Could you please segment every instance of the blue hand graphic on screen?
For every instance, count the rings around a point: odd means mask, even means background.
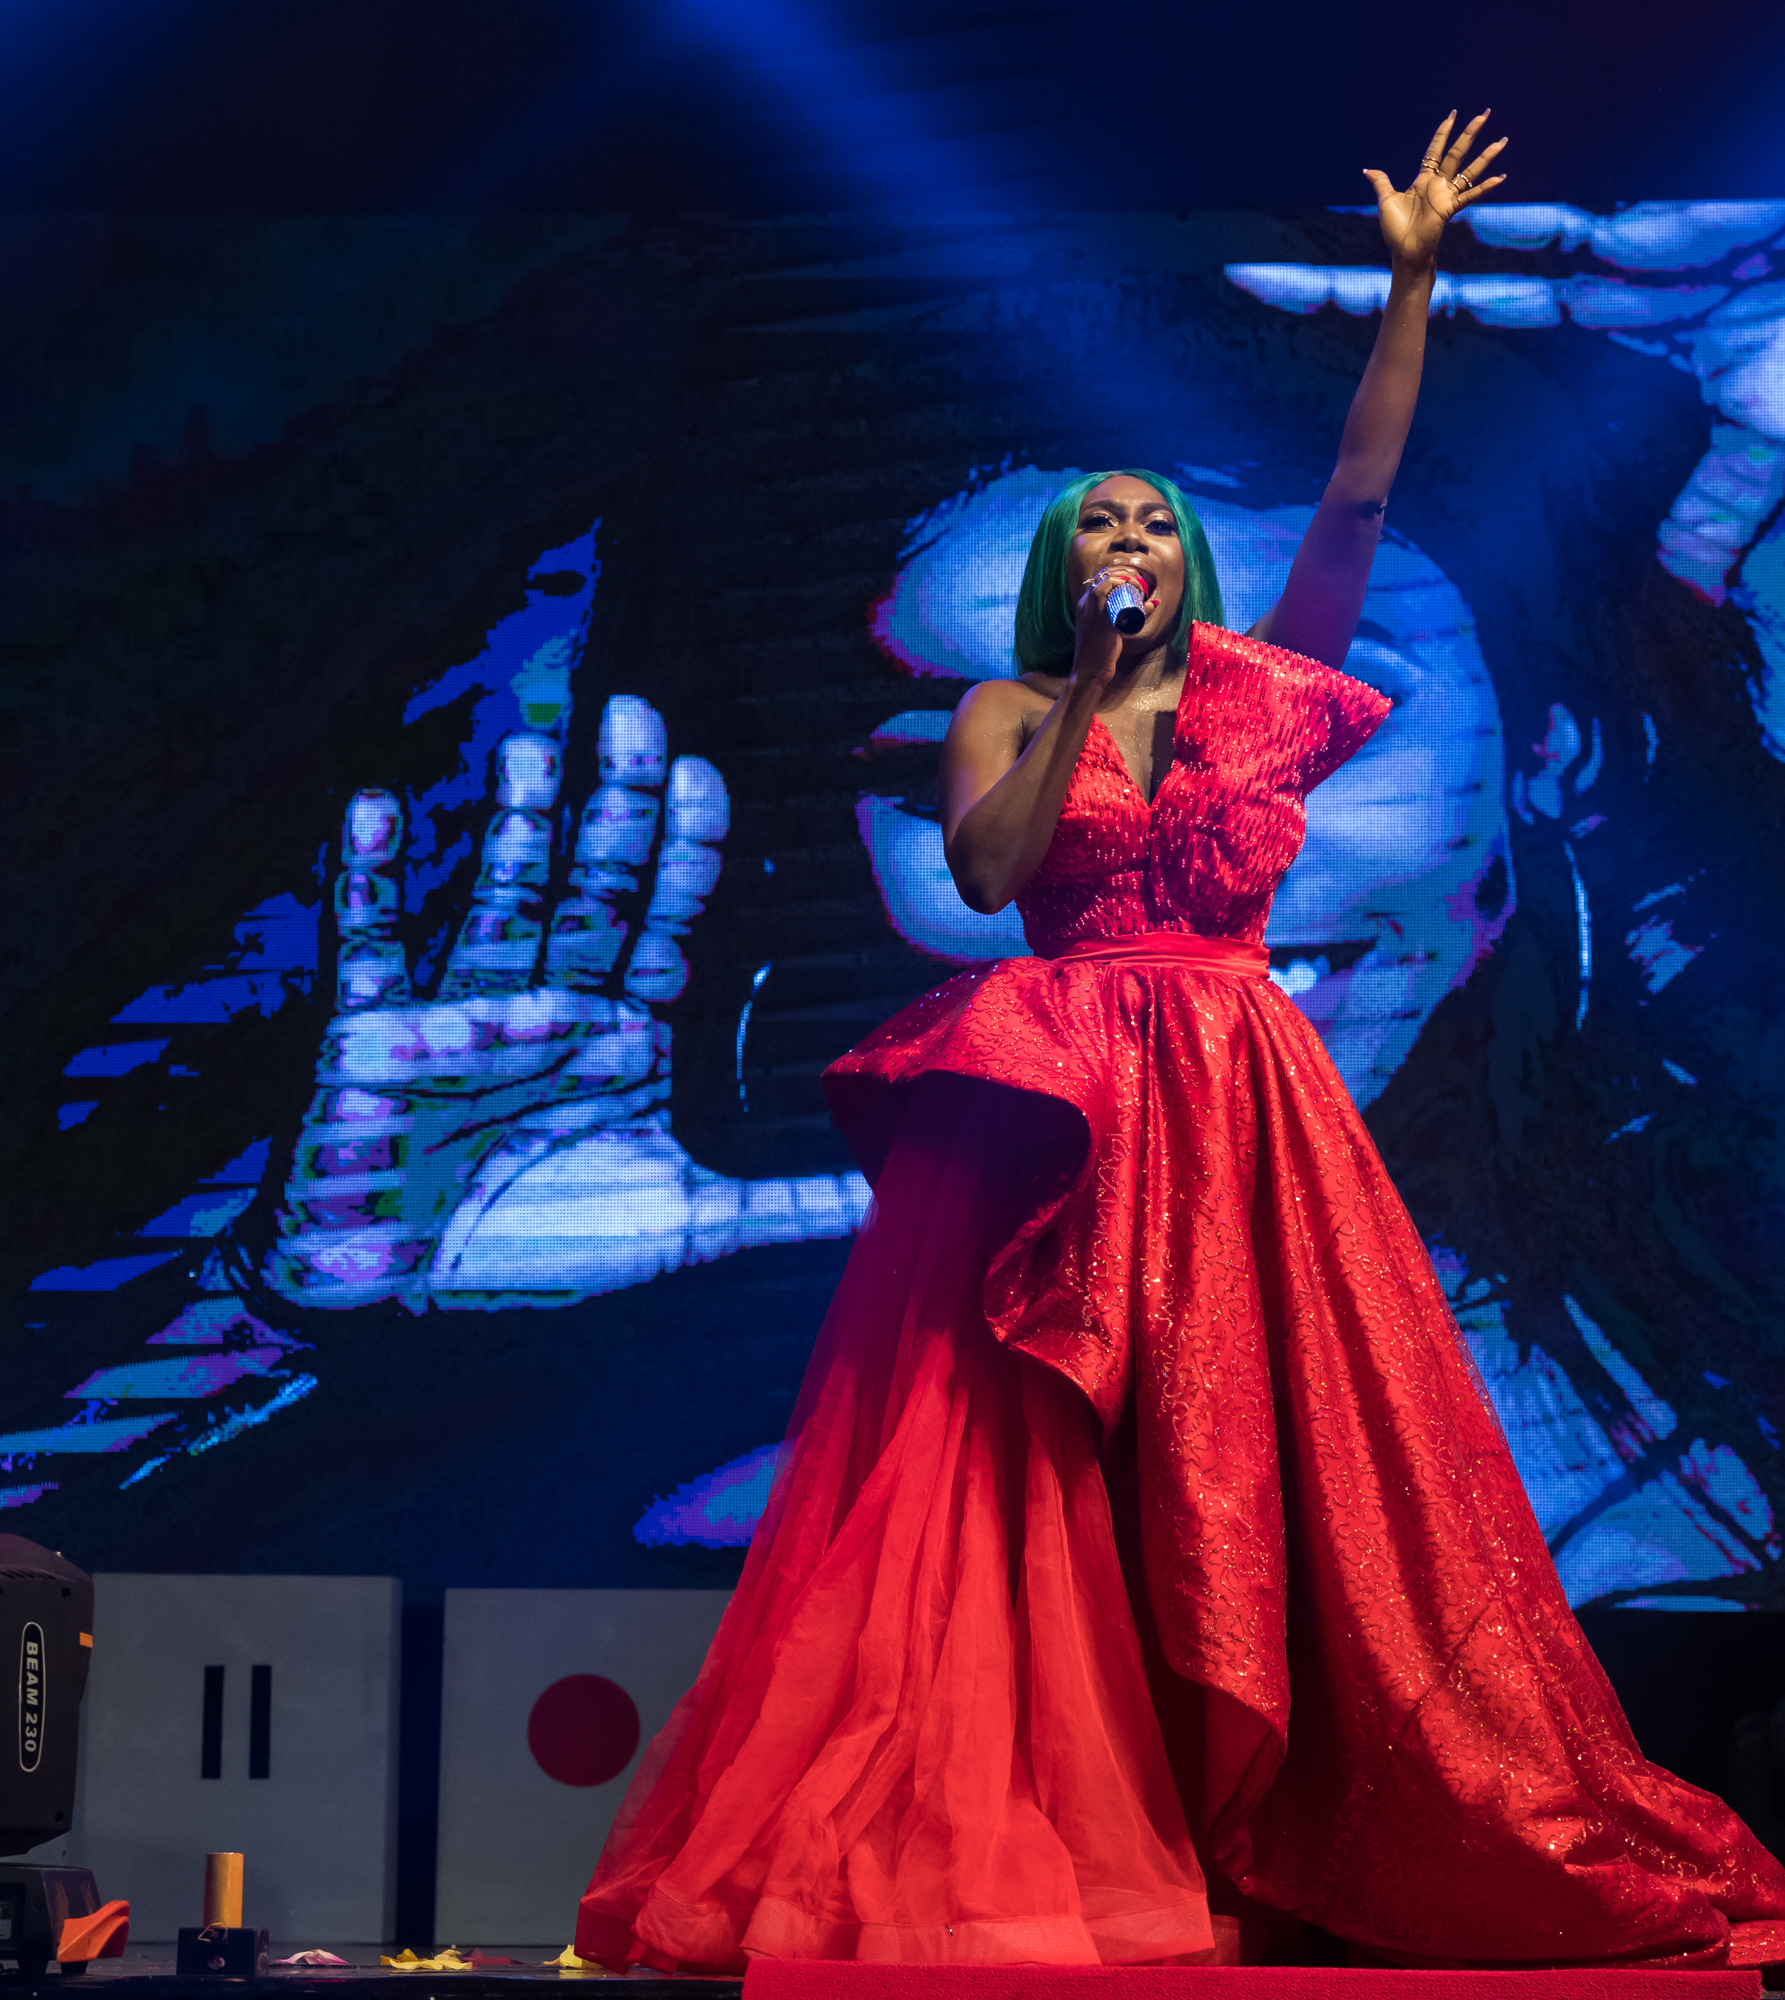
[[[1509,251],[1582,251],[1630,277],[1588,271],[1562,278],[1480,273],[1441,275],[1432,309],[1469,313],[1485,324],[1517,328],[1552,328],[1566,319],[1694,375],[1713,416],[1708,447],[1657,530],[1658,557],[1667,570],[1712,603],[1733,602],[1747,615],[1764,667],[1749,695],[1768,751],[1785,761],[1785,479],[1785,241],[1785,202],[1644,202],[1605,217],[1557,204],[1480,206],[1462,218],[1482,243]],[[1303,314],[1330,303],[1359,316],[1380,309],[1389,285],[1387,271],[1281,264],[1228,266],[1228,278],[1267,303]],[[1656,282],[1659,273],[1691,273],[1689,282]]]
[[[684,946],[719,876],[730,805],[719,770],[699,757],[669,758],[663,719],[643,699],[618,695],[606,705],[599,737],[601,783],[579,815],[566,894],[551,908],[545,899],[559,816],[560,748],[553,736],[523,730],[496,749],[496,798],[472,898],[433,998],[417,999],[396,929],[404,815],[392,793],[362,791],[348,805],[334,902],[340,939],[336,1004],[286,1191],[282,1233],[268,1276],[281,1292],[312,1305],[348,1306],[382,1298],[465,1307],[568,1303],[761,1244],[843,1236],[858,1228],[869,1197],[859,1174],[738,1181],[699,1168],[668,1132],[671,1039],[664,1013],[690,977]]]

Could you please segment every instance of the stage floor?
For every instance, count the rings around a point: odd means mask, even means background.
[[[1682,1971],[1589,1969],[1523,1972],[1411,1971],[1356,1968],[960,1967],[756,1961],[748,1979],[667,1976],[639,1968],[623,1975],[549,1965],[544,1947],[484,1946],[481,1953],[520,1961],[510,1966],[404,1971],[379,1964],[390,1947],[325,1945],[348,1964],[326,1968],[274,1966],[264,1981],[176,1974],[171,1944],[132,1944],[121,1959],[96,1961],[83,1976],[90,2000],[215,2000],[221,1989],[279,1986],[281,2000],[393,2000],[405,1985],[425,2000],[515,2000],[518,1985],[581,1980],[626,1985],[626,2000],[772,2000],[1762,2000],[1759,1970]],[[33,1981],[0,1969],[0,1992],[80,2000],[55,1968]],[[301,1948],[281,1943],[275,1957]]]

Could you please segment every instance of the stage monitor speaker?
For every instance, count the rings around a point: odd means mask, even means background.
[[[74,1809],[80,1709],[92,1654],[93,1588],[91,1577],[58,1555],[18,1536],[0,1534],[0,1685],[9,1722],[8,1740],[0,1748],[0,1854],[15,1854],[69,1833]]]

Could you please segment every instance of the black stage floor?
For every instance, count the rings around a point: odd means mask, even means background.
[[[424,2000],[518,2000],[519,1985],[599,1981],[608,1986],[624,1985],[630,2000],[741,2000],[742,1979],[673,1977],[638,1969],[624,1975],[562,1968],[542,1963],[548,1953],[540,1947],[483,1947],[486,1951],[522,1961],[517,1967],[401,1971],[380,1966],[380,1948],[339,1944],[326,1947],[348,1961],[346,1968],[274,1967],[263,1980],[176,1974],[172,1944],[131,1944],[122,1958],[95,1961],[73,1984],[55,1967],[29,1981],[0,1964],[0,1994],[55,1996],[55,2000],[204,2000],[251,1984],[263,1992],[276,1986],[281,2000],[393,2000],[405,1989]],[[274,1957],[288,1955],[298,1946],[275,1943]]]

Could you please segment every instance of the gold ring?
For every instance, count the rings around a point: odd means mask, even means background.
[[[1458,192],[1466,191],[1472,184],[1472,175],[1466,170],[1456,178],[1453,184]]]
[[[1435,157],[1425,157],[1421,163],[1422,172],[1436,172],[1439,167],[1439,160]]]

